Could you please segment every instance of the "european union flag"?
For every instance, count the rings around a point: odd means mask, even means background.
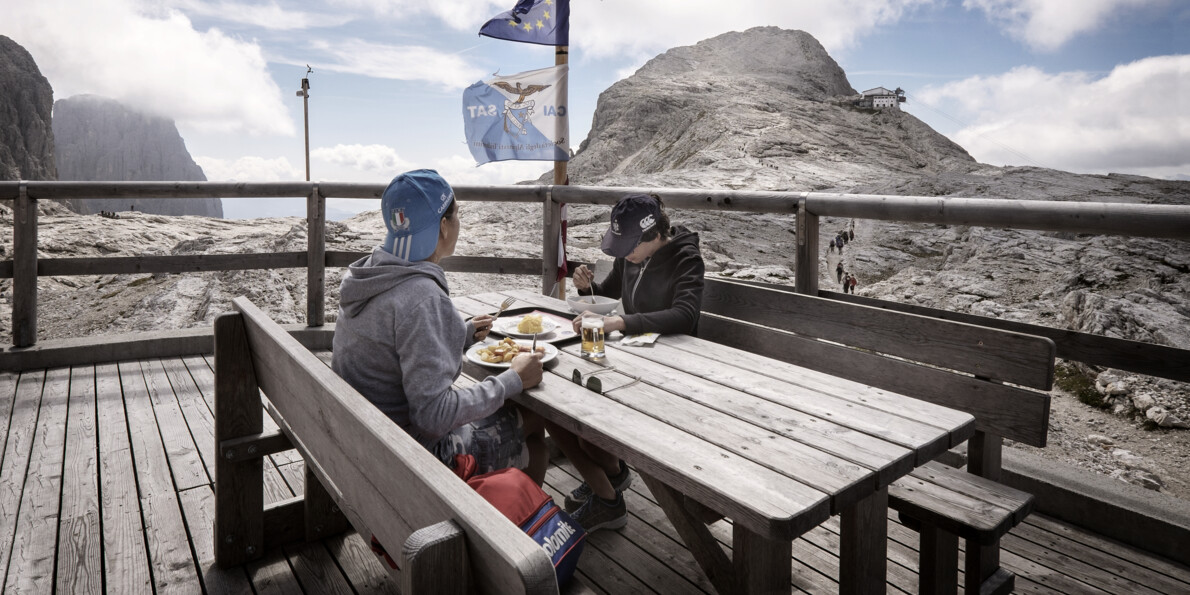
[[[567,64],[480,81],[467,88],[463,95],[463,116],[468,146],[478,165],[493,161],[523,160],[568,161],[569,155],[568,120],[565,102],[567,86]]]
[[[520,0],[512,10],[503,13],[490,20],[481,27],[478,34],[513,41],[558,46],[568,46],[569,0]]]

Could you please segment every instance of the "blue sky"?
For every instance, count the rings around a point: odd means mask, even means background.
[[[267,181],[304,179],[302,100],[295,95],[308,63],[311,67],[310,123],[312,179],[385,183],[402,170],[432,166],[456,184],[505,184],[536,177],[550,168],[547,162],[504,162],[475,167],[464,143],[460,103],[464,87],[493,73],[509,74],[553,65],[553,49],[476,36],[481,23],[514,5],[516,0],[334,0],[287,2],[267,0],[0,0],[0,32],[28,49],[54,87],[56,100],[83,92],[104,95],[175,120],[190,151],[211,180]],[[999,165],[1038,165],[1085,173],[1118,172],[1190,180],[1190,2],[1177,0],[823,0],[571,0],[570,129],[575,148],[586,137],[599,93],[669,47],[689,45],[724,32],[768,24],[813,34],[844,69],[857,92],[874,86],[904,87],[910,100],[903,107],[964,147],[979,161]],[[355,211],[375,204],[333,201],[331,207]]]

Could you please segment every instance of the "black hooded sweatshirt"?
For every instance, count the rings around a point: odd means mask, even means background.
[[[671,228],[671,240],[638,266],[621,258],[615,258],[613,269],[602,283],[593,283],[593,289],[596,294],[621,299],[626,335],[653,332],[664,334],[694,334],[697,327],[704,284],[705,266],[700,252],[698,234],[681,226]]]

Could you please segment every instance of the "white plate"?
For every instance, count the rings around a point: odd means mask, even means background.
[[[499,333],[515,337],[528,338],[532,337],[534,333],[521,333],[516,329],[524,316],[516,316],[514,317],[504,317],[497,319],[493,326],[493,330]],[[538,333],[539,337],[552,332],[557,328],[557,324],[549,318],[543,317],[542,322],[542,332]]]
[[[485,339],[484,341],[476,343],[469,348],[465,354],[468,360],[480,365],[498,368],[509,368],[511,363],[492,363],[486,362],[478,356],[477,352],[484,347],[500,342],[490,339]],[[558,350],[554,345],[538,340],[538,347],[544,347],[543,363],[554,359],[558,354]],[[532,345],[532,340],[522,340],[516,339],[517,343],[527,347]]]

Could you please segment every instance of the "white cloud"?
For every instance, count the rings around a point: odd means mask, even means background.
[[[274,1],[258,4],[249,4],[231,1],[207,2],[203,0],[169,0],[168,4],[191,15],[195,15],[273,30],[301,30],[324,27],[337,27],[353,20],[353,16],[341,14],[337,15],[290,10],[282,7]]]
[[[365,145],[356,144],[346,145],[340,144],[333,147],[325,147],[317,148],[311,151],[311,158],[320,160],[333,165],[350,168],[362,172],[379,172],[387,176],[396,175],[393,173],[410,169],[410,163],[402,159],[393,148],[379,144]]]
[[[671,47],[687,45],[734,30],[740,31],[757,26],[777,26],[782,28],[803,30],[813,35],[829,52],[850,46],[861,36],[881,25],[894,23],[908,12],[923,6],[936,4],[939,0],[837,0],[830,2],[805,2],[762,0],[736,0],[727,5],[720,0],[605,0],[598,2],[571,2],[572,29],[582,22],[582,35],[573,40],[590,57],[613,57],[625,54],[640,58],[649,58]]]
[[[232,160],[203,156],[195,156],[194,160],[203,169],[208,181],[265,182],[294,181],[304,181],[305,177],[304,170],[293,167],[285,157],[271,159],[254,156],[247,156]]]
[[[534,180],[552,169],[552,162],[536,161],[508,161],[489,163],[477,167],[472,156],[454,155],[447,158],[440,159],[427,167],[435,168],[451,185],[510,185],[521,181]]]
[[[330,62],[320,62],[316,68],[387,79],[429,82],[450,89],[463,89],[487,74],[484,70],[471,65],[462,57],[421,46],[397,46],[367,42],[359,39],[330,40],[318,40],[311,42],[310,47],[330,56]]]
[[[135,0],[39,0],[6,2],[0,22],[0,33],[9,36],[30,52],[60,98],[87,92],[113,98],[130,106],[176,120],[179,126],[214,132],[293,135],[294,126],[282,104],[280,90],[268,74],[259,45],[233,39],[214,29],[199,33],[185,16],[173,10],[155,9],[153,15],[140,11]]]
[[[1012,36],[1039,50],[1055,50],[1077,35],[1095,30],[1107,24],[1110,18],[1117,16],[1123,11],[1148,5],[1164,4],[1168,0],[964,0],[963,7],[972,10],[982,10],[992,21],[1000,24]]]
[[[332,0],[333,4],[348,8],[363,9],[379,16],[395,18],[407,18],[423,14],[432,15],[456,30],[465,30],[473,28],[501,12],[511,9],[516,0],[452,0],[448,2],[420,0]]]
[[[1118,66],[1101,79],[1084,72],[1049,74],[1032,67],[1020,67],[999,76],[975,77],[919,91],[914,99],[933,108],[943,109],[970,123],[951,136],[981,162],[996,164],[1035,164],[1082,173],[1120,172],[1167,177],[1190,171],[1190,127],[1181,98],[1190,84],[1190,54],[1149,58]]]

